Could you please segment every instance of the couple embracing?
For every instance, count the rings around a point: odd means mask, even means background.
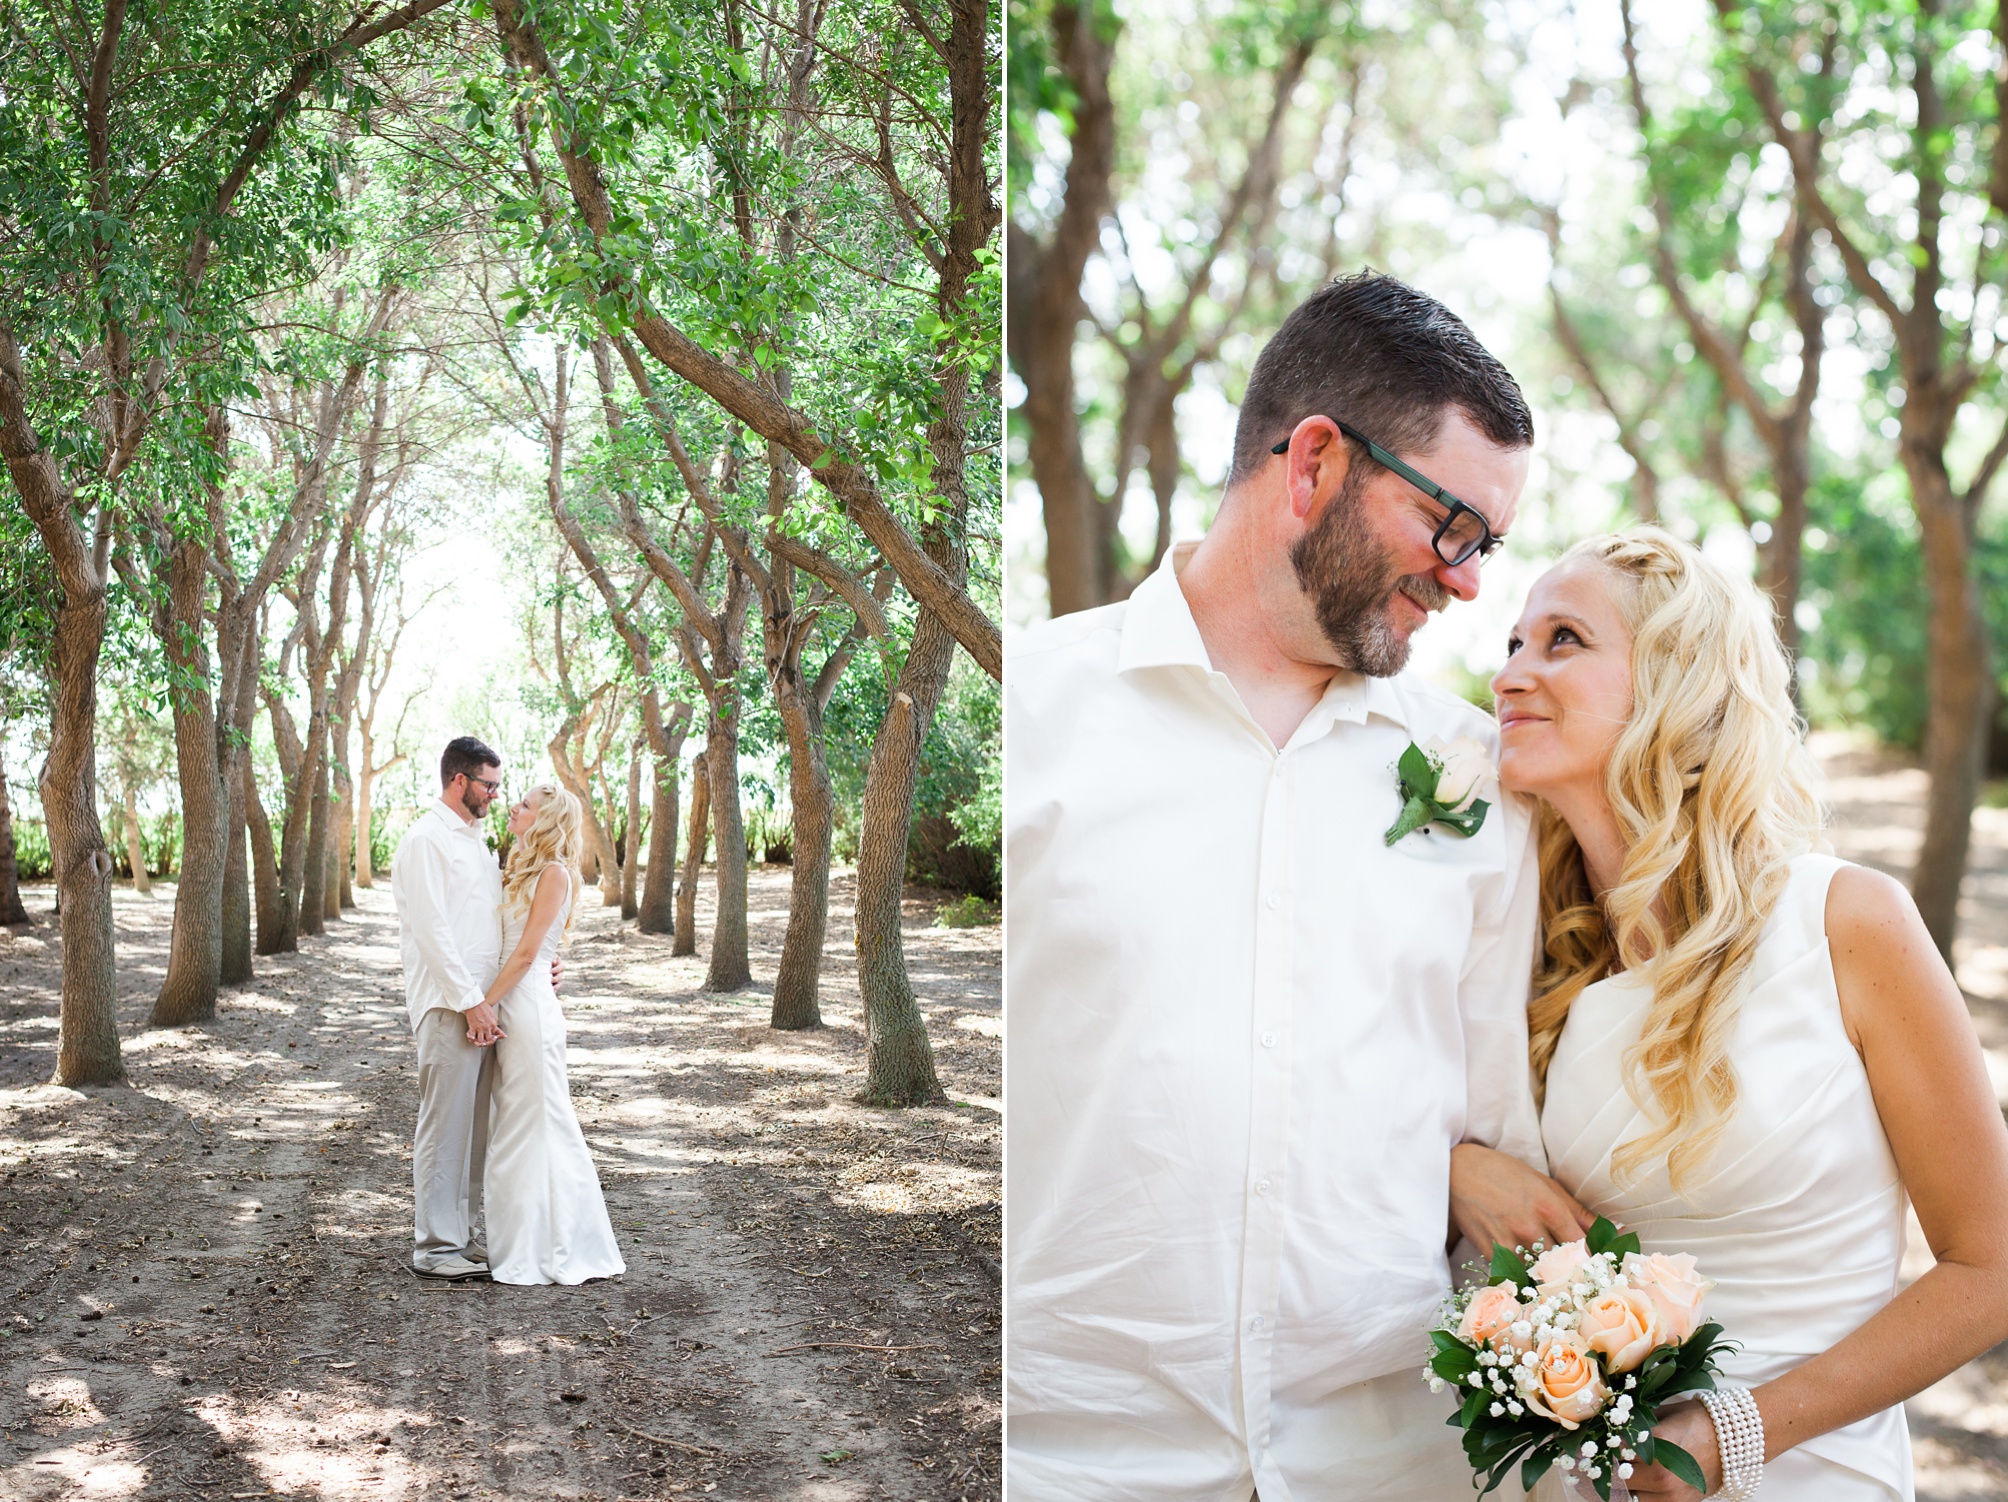
[[[1573,548],[1528,593],[1492,684],[1496,720],[1405,672],[1410,639],[1434,611],[1477,596],[1483,563],[1514,522],[1534,435],[1518,385],[1451,312],[1399,281],[1369,273],[1328,285],[1288,317],[1250,374],[1219,514],[1203,542],[1174,550],[1126,602],[1028,630],[1009,660],[1008,1472],[1013,1499],[1426,1502],[1472,1495],[1446,1405],[1416,1375],[1455,1262],[1491,1247],[1573,1242],[1601,1214],[1714,1278],[1707,1315],[1740,1345],[1720,1365],[1744,1398],[1667,1410],[1659,1432],[1700,1460],[1710,1494],[1775,1502],[1890,1502],[1914,1495],[1901,1401],[2008,1336],[2008,1137],[1961,994],[1900,885],[1820,852],[1820,809],[1770,608],[1754,587],[1655,527],[1595,538]],[[1432,757],[1448,817],[1418,819],[1401,771],[1411,746]],[[1907,1199],[1937,1262],[1899,1291]],[[1686,1502],[1700,1494],[1661,1467],[1635,1467],[1632,1496]]]
[[[393,859],[392,890],[400,921],[403,975],[417,1047],[420,1100],[413,1148],[415,1272],[431,1279],[572,1284],[625,1272],[593,1163],[571,1104],[565,1057],[565,1023],[556,990],[563,969],[556,953],[571,929],[584,817],[575,795],[553,784],[534,787],[509,810],[510,851],[500,867],[482,835],[481,819],[501,793],[500,757],[476,738],[450,741],[440,762],[441,794],[406,832]],[[475,1219],[485,1205],[488,1243],[475,1240]]]

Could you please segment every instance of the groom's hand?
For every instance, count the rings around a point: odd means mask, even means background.
[[[463,1012],[468,1027],[467,1036],[469,1041],[477,1046],[483,1047],[491,1045],[505,1034],[500,1027],[498,1014],[494,1006],[485,1001]]]
[[[1597,1219],[1554,1180],[1532,1169],[1511,1155],[1469,1142],[1453,1148],[1451,1159],[1450,1202],[1453,1226],[1487,1256],[1493,1246],[1526,1247],[1538,1239],[1551,1246],[1580,1238]]]
[[[560,957],[554,956],[550,965],[551,983],[554,991],[560,988],[564,971],[564,963]]]
[[[1662,1438],[1684,1449],[1700,1465],[1708,1484],[1708,1493],[1698,1492],[1660,1465],[1638,1466],[1627,1484],[1637,1502],[1695,1502],[1720,1486],[1722,1477],[1719,1441],[1711,1419],[1699,1401],[1668,1408],[1653,1429],[1655,1438]]]

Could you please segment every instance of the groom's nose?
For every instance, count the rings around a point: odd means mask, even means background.
[[[1457,565],[1440,564],[1434,571],[1435,576],[1452,595],[1461,601],[1469,602],[1477,598],[1480,586],[1480,559],[1475,555]]]

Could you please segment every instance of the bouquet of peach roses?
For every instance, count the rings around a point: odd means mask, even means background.
[[[1691,1454],[1652,1435],[1660,1406],[1680,1395],[1713,1388],[1721,1327],[1701,1321],[1702,1298],[1713,1282],[1697,1276],[1692,1255],[1642,1255],[1638,1238],[1600,1218],[1584,1239],[1532,1252],[1494,1247],[1489,1282],[1452,1296],[1442,1326],[1429,1332],[1436,1351],[1423,1371],[1433,1390],[1456,1387],[1462,1401],[1448,1422],[1465,1430],[1463,1442],[1482,1496],[1492,1491],[1517,1461],[1526,1490],[1553,1467],[1565,1473],[1577,1494],[1624,1498],[1635,1465],[1656,1463],[1704,1491],[1704,1474]]]

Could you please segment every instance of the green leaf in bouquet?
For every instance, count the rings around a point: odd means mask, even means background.
[[[1493,1249],[1489,1282],[1494,1285],[1511,1281],[1522,1288],[1533,1286],[1527,1263],[1517,1252],[1496,1243]]]
[[[1699,1492],[1706,1492],[1706,1479],[1702,1470],[1695,1458],[1685,1450],[1669,1441],[1661,1439],[1654,1442],[1655,1461]]]
[[[1455,1384],[1462,1384],[1464,1380],[1478,1365],[1475,1353],[1468,1347],[1459,1342],[1447,1349],[1439,1349],[1430,1359],[1429,1364],[1431,1369],[1437,1376]]]
[[[1719,1350],[1732,1349],[1735,1343],[1719,1340],[1724,1328],[1717,1323],[1706,1323],[1699,1327],[1680,1348],[1680,1361],[1683,1367],[1695,1367],[1704,1364]]]
[[[1636,1402],[1644,1402],[1658,1392],[1659,1388],[1678,1371],[1679,1347],[1665,1346],[1654,1350],[1639,1367],[1636,1374],[1638,1380]]]
[[[1433,799],[1440,775],[1437,768],[1419,746],[1411,743],[1401,756],[1397,765],[1397,771],[1404,791],[1412,797],[1427,800]]]
[[[1635,1233],[1628,1232],[1620,1234],[1616,1225],[1605,1217],[1599,1216],[1585,1237],[1587,1251],[1592,1255],[1599,1255],[1607,1252],[1620,1259],[1627,1253],[1637,1252],[1641,1249],[1639,1239]]]
[[[1485,1484],[1478,1494],[1483,1497],[1499,1487],[1510,1469],[1519,1462],[1531,1443],[1523,1436],[1519,1436],[1511,1447],[1488,1471]]]
[[[1537,1446],[1533,1453],[1528,1456],[1521,1469],[1521,1483],[1524,1491],[1531,1493],[1538,1482],[1552,1466],[1555,1457],[1551,1450],[1544,1446]]]
[[[1462,1428],[1470,1429],[1494,1396],[1487,1388],[1472,1388],[1460,1410],[1459,1416]]]

